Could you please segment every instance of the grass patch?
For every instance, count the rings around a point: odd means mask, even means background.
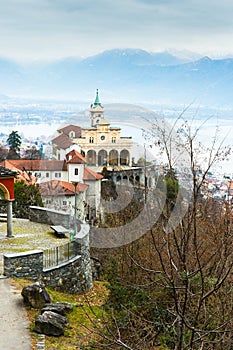
[[[56,246],[62,245],[69,241],[69,237],[59,239],[55,236],[53,231],[50,229],[49,225],[31,222],[28,220],[24,220],[16,219],[13,223],[13,235],[10,239],[0,239],[0,253],[5,251],[16,252],[23,252],[36,249],[43,250]],[[6,237],[7,224],[0,223],[0,233]]]
[[[69,322],[69,324],[65,331],[65,335],[61,337],[52,337],[46,336],[45,340],[46,350],[62,350],[66,349],[69,350],[88,349],[88,347],[91,343],[99,338],[97,330],[102,328],[107,317],[103,307],[107,300],[109,292],[106,287],[104,282],[95,282],[94,286],[91,291],[88,292],[84,295],[62,293],[46,287],[47,290],[50,295],[52,302],[70,302],[74,307],[73,311],[67,315]],[[38,341],[39,337],[34,331],[34,324],[36,316],[39,314],[39,310],[29,308],[27,311],[31,326],[31,334],[33,342],[33,349],[35,349],[36,342]],[[24,279],[14,279],[15,282],[21,290],[25,285],[32,284],[32,282]]]

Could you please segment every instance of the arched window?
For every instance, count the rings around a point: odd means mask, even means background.
[[[107,151],[102,149],[102,151],[101,149],[98,153],[98,165],[100,166],[107,165],[107,160],[108,162],[107,155]]]
[[[118,151],[116,150],[111,150],[109,153],[109,165],[118,165]]]
[[[96,152],[93,150],[89,150],[87,153],[86,158],[86,162],[87,160],[88,165],[96,165]]]
[[[94,143],[94,137],[92,136],[90,136],[89,141],[89,143]]]
[[[121,151],[120,154],[120,165],[129,165],[130,159],[130,155],[128,150],[125,149]]]

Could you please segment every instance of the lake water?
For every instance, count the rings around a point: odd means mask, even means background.
[[[210,118],[204,122],[204,119],[196,119],[188,121],[192,126],[193,130],[200,127],[198,134],[198,140],[206,146],[211,147],[211,145],[215,136],[217,127],[219,129],[217,139],[219,145],[222,141],[224,146],[233,145],[233,121],[230,119]],[[125,121],[121,119],[115,121],[113,126],[118,126],[122,128],[122,136],[132,136],[133,141],[137,143],[137,146],[135,146],[133,155],[136,160],[141,157],[145,157],[145,152],[148,159],[156,158],[158,160],[159,157],[158,152],[159,151],[149,147],[150,142],[146,142],[142,132],[142,128],[150,131],[150,124],[145,122],[141,116],[137,116]],[[58,124],[48,124],[44,123],[36,124],[29,124],[18,125],[13,128],[21,133],[28,139],[33,141],[37,138],[48,141],[55,137],[57,128],[58,129],[62,126]],[[233,155],[231,155],[228,161],[221,162],[211,170],[216,173],[233,175]],[[12,132],[12,127],[1,125],[1,132],[8,134]],[[170,118],[165,120],[171,127],[176,119]],[[67,124],[69,124],[69,120],[67,120]],[[152,139],[150,143],[154,143]],[[175,127],[178,128],[179,124]]]

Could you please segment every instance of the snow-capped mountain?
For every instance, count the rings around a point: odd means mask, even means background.
[[[106,51],[97,55],[83,59],[77,58],[69,58],[47,63],[37,62],[24,65],[0,58],[0,95],[32,96],[64,98],[90,98],[97,87],[103,91],[106,99],[114,101],[134,103],[146,102],[172,104],[189,104],[193,102],[203,105],[212,106],[233,106],[233,58],[219,59],[213,59],[206,57],[196,60],[197,56],[189,52],[177,53],[172,54],[171,52],[153,53],[138,49],[117,49]]]

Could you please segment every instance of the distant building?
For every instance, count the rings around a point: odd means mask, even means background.
[[[117,127],[111,127],[109,122],[104,118],[104,109],[100,102],[99,95],[97,89],[95,101],[90,107],[90,116],[91,128],[81,128],[73,125],[69,125],[57,131],[61,134],[59,136],[52,140],[53,150],[53,155],[55,159],[63,159],[63,155],[76,146],[80,147],[79,151],[84,155],[87,164],[93,166],[131,166],[131,154],[133,142],[132,141],[132,137],[121,137],[121,128]]]
[[[77,138],[81,137],[81,128],[78,126],[72,125],[68,125],[58,130],[59,135],[55,138],[52,141],[53,155],[53,159],[60,160],[66,159],[65,158],[65,156],[68,151],[72,149],[77,149],[75,150],[80,151],[80,147],[76,144],[75,144],[73,140]]]
[[[75,149],[66,154],[65,160],[54,160],[7,160],[0,163],[3,166],[15,171],[20,175],[19,179],[24,179],[28,184],[28,179],[33,178],[33,184],[36,177],[45,206],[52,209],[66,211],[72,213],[74,207],[75,195],[75,188],[74,183],[77,183],[76,193],[77,195],[77,207],[79,219],[83,220],[96,217],[99,211],[101,191],[101,181],[103,176],[88,168],[86,165],[85,158]]]
[[[19,173],[18,179],[23,180],[28,184],[33,183],[37,183],[37,184],[48,181],[55,180],[59,180],[68,181],[67,166],[65,160],[60,161],[54,160],[32,160],[20,159],[18,160],[6,160],[1,162],[0,165],[6,167]]]

